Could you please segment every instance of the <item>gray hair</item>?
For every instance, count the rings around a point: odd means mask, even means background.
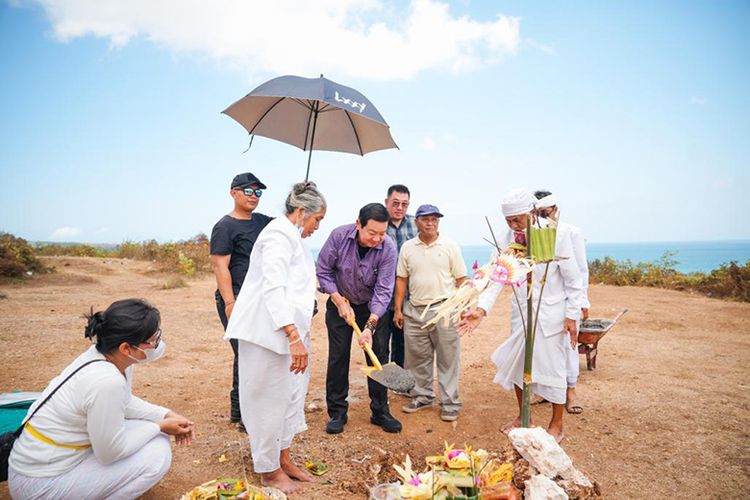
[[[315,213],[322,209],[327,207],[326,201],[324,197],[317,187],[315,183],[307,181],[295,184],[286,199],[285,204],[286,213],[291,214],[296,208],[301,208],[309,214]]]

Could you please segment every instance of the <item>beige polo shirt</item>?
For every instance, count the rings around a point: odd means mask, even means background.
[[[422,306],[448,298],[456,291],[455,280],[468,275],[459,245],[453,241],[440,236],[428,246],[417,237],[405,242],[400,250],[397,268],[397,277],[408,278],[409,301],[415,306]]]

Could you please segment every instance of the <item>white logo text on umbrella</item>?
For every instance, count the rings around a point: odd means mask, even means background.
[[[367,103],[360,103],[345,97],[340,97],[338,91],[335,91],[335,100],[342,103],[350,106],[355,109],[359,109],[360,113],[364,112]]]

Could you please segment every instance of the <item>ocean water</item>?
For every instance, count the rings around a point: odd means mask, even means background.
[[[658,242],[638,243],[600,243],[588,242],[586,245],[588,261],[608,256],[620,261],[630,260],[635,263],[644,262],[651,262],[659,260],[665,252],[674,252],[672,259],[678,262],[675,268],[679,271],[686,273],[693,272],[709,272],[724,263],[736,261],[740,264],[744,264],[750,260],[750,240],[733,240],[729,241]],[[469,270],[476,260],[481,265],[487,261],[491,248],[488,244],[483,246],[462,246],[463,256]]]

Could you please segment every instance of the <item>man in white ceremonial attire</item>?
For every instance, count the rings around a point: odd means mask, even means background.
[[[588,320],[590,304],[588,297],[589,274],[587,257],[586,256],[585,239],[580,228],[564,221],[559,221],[559,213],[556,198],[549,190],[539,190],[533,194],[537,198],[536,207],[536,215],[544,219],[549,219],[555,222],[559,230],[570,233],[574,256],[582,279],[583,298],[580,321]],[[568,413],[575,414],[582,414],[583,408],[577,399],[576,390],[577,381],[579,374],[580,364],[577,346],[572,346],[567,355],[567,388],[565,408]]]
[[[563,418],[566,393],[566,353],[577,340],[577,322],[581,313],[582,289],[580,273],[575,262],[570,236],[564,231],[557,231],[555,255],[568,258],[550,262],[540,311],[534,345],[531,391],[552,403],[552,416],[547,431],[559,442],[563,437]],[[498,369],[494,381],[508,390],[515,389],[520,415],[500,428],[504,433],[520,425],[525,347],[525,333],[523,324],[529,320],[526,316],[526,304],[524,299],[519,307],[511,301],[511,335],[491,356]],[[526,246],[525,234],[527,217],[534,209],[535,197],[526,190],[518,189],[510,192],[502,202],[502,211],[509,229],[499,234],[498,243],[504,247],[514,243]],[[493,283],[480,295],[477,307],[464,314],[458,325],[459,334],[471,333],[492,308],[502,288],[501,284]],[[543,264],[536,267],[533,272],[534,316],[536,312],[544,269]],[[525,299],[527,283],[523,282],[516,295]],[[532,214],[532,221],[537,222]]]

